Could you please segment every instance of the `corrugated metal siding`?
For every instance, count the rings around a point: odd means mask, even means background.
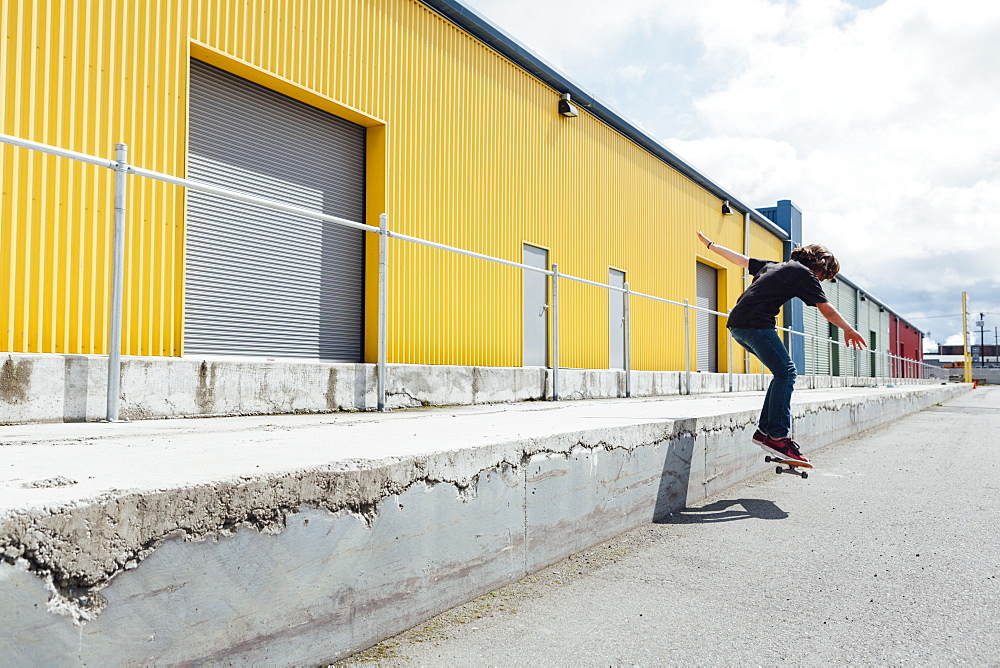
[[[827,375],[830,371],[830,365],[829,344],[825,341],[829,335],[828,322],[819,312],[817,308],[805,306],[803,314],[804,318],[804,332],[811,336],[805,337],[804,349],[806,373],[814,375]],[[824,285],[829,297],[830,290]],[[813,337],[821,337],[821,340]]]
[[[895,376],[904,377],[919,377],[920,373],[919,369],[911,360],[922,360],[922,334],[905,321],[895,316],[890,316],[890,335],[892,339],[891,348],[893,354],[905,358],[901,360],[893,360],[893,372]]]
[[[859,319],[860,325],[858,329],[870,343],[870,332],[876,332],[875,345],[871,350],[864,351],[858,355],[861,376],[888,376],[890,369],[888,359],[884,353],[888,353],[890,344],[889,329],[889,312],[880,310],[879,305],[868,298],[860,302]],[[873,357],[872,352],[879,353]]]
[[[390,225],[395,230],[519,261],[522,242],[547,247],[562,271],[603,283],[608,265],[628,267],[632,289],[680,299],[695,297],[694,276],[673,268],[699,250],[693,231],[703,229],[731,247],[742,247],[742,219],[719,215],[719,200],[588,115],[566,120],[554,113],[558,95],[418,2],[281,3],[264,12],[243,12],[240,30],[232,18],[243,3],[202,2],[193,21],[193,38],[386,121],[390,131],[388,171],[395,175],[390,196]],[[389,361],[519,366],[521,361],[520,272],[393,241]],[[595,288],[564,281],[561,287],[560,360],[566,366],[607,368],[608,328],[590,317],[607,303],[607,294]],[[683,368],[683,309],[632,299],[632,361],[635,368]],[[739,294],[738,276],[733,271],[732,299]],[[313,36],[326,30],[329,38],[318,40]]]
[[[879,354],[878,359],[878,370],[879,376],[884,377],[891,376],[891,364],[892,358],[888,355],[891,351],[891,339],[889,330],[890,324],[890,313],[883,309],[876,307],[880,339],[878,349]]]
[[[184,4],[165,0],[98,2],[0,2],[0,69],[5,91],[0,107],[0,132],[113,159],[115,142],[123,141],[131,147],[130,162],[175,174],[183,174],[185,129],[186,15]],[[107,170],[0,145],[0,221],[0,349],[13,352],[106,353],[112,217],[111,173]],[[173,355],[180,354],[183,193],[179,189],[131,178],[130,182],[123,346],[126,354]]]
[[[729,248],[743,248],[743,217],[721,215],[719,200],[593,117],[561,118],[555,111],[559,95],[415,0],[340,0],[193,0],[189,3],[109,1],[96,5],[68,2],[59,16],[22,17],[24,3],[4,3],[1,21],[16,38],[5,43],[3,72],[31,103],[8,96],[1,107],[3,132],[109,156],[116,140],[132,144],[134,164],[184,175],[189,39],[386,122],[387,206],[392,229],[517,261],[524,242],[546,247],[562,271],[603,283],[608,266],[628,267],[631,289],[679,300],[697,297],[690,258],[705,251],[693,234],[699,229]],[[3,185],[22,194],[2,212],[20,221],[4,238],[25,251],[25,261],[3,273],[4,319],[9,349],[101,352],[105,319],[110,177],[78,167],[81,176],[5,147]],[[522,326],[520,275],[518,271],[393,240],[390,266],[389,361],[520,366]],[[180,354],[182,283],[183,193],[149,183],[133,190],[126,320],[128,354]],[[568,367],[607,368],[609,343],[607,324],[591,315],[604,310],[608,298],[603,290],[564,281],[561,287],[560,359]],[[632,299],[632,366],[637,369],[683,369],[683,308]],[[751,248],[757,257],[780,258],[782,242],[751,224]],[[720,284],[720,309],[728,311],[743,288],[739,270],[727,270]],[[63,228],[37,227],[45,216],[45,201]],[[52,266],[80,266],[71,279],[61,278]],[[366,309],[374,311],[374,290],[367,290]],[[381,211],[367,211],[371,225]],[[69,241],[86,241],[78,252]],[[368,281],[375,269],[369,256]]]
[[[849,324],[854,326],[857,321],[856,291],[846,283],[839,280],[836,284],[837,290],[832,292],[837,298],[834,305]],[[841,346],[840,362],[841,366],[841,375],[848,376],[856,376],[856,358],[857,354],[853,349]],[[839,340],[843,341],[843,335]]]

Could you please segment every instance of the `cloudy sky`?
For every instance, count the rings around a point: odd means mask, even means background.
[[[1000,314],[1000,3],[962,0],[462,0],[578,84],[747,203],[763,207],[790,198],[803,210],[804,241],[827,244],[841,260],[844,274],[890,306],[939,343],[961,342],[961,292],[970,292],[970,327],[983,311],[991,344]]]

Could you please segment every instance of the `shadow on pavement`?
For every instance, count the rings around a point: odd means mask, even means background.
[[[722,500],[697,508],[685,508],[674,512],[656,520],[660,524],[686,524],[722,522],[749,519],[772,520],[782,520],[788,518],[789,514],[779,508],[776,504],[769,500],[755,499],[739,499],[735,500]]]

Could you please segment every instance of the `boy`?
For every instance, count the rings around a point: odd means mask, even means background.
[[[788,352],[776,330],[776,317],[782,305],[796,296],[809,306],[815,306],[826,319],[844,331],[846,345],[859,350],[867,346],[865,340],[839,313],[826,298],[820,282],[834,278],[839,272],[839,262],[824,246],[810,245],[792,250],[790,261],[782,263],[749,258],[727,248],[719,246],[698,231],[698,238],[711,250],[735,264],[748,269],[754,281],[741,296],[730,313],[727,325],[734,339],[744,348],[755,355],[771,371],[773,378],[767,390],[756,433],[753,438],[765,451],[786,459],[807,462],[796,443],[791,438],[791,398],[796,376],[796,370]]]

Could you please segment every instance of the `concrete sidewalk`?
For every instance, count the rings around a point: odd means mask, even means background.
[[[450,452],[489,449],[488,460],[518,462],[523,454],[552,448],[540,444],[561,435],[639,425],[654,425],[681,420],[703,420],[736,413],[751,413],[747,417],[755,420],[764,393],[752,392],[693,396],[558,402],[538,402],[417,409],[384,413],[352,413],[139,421],[110,424],[95,422],[0,426],[0,440],[4,464],[0,474],[0,513],[96,499],[108,493],[160,491],[187,486],[273,475],[319,467],[342,471],[346,467],[372,468],[399,460]],[[795,407],[878,401],[879,397],[925,392],[927,385],[902,388],[850,388],[797,391],[793,397]],[[803,440],[804,450],[826,444],[828,437],[819,442]]]
[[[759,449],[750,442],[763,392],[684,397],[470,406],[392,412],[151,421],[116,424],[86,423],[0,427],[0,553],[0,614],[11,636],[0,640],[0,651],[17,663],[248,661],[288,665],[343,657],[451,606],[749,477],[765,466]],[[962,393],[967,385],[797,391],[794,402],[797,438],[810,450]]]
[[[1000,495],[996,494],[1000,453],[1000,388],[983,388],[815,452],[816,473],[805,483],[766,472],[654,523],[648,523],[436,617],[334,666],[409,668],[420,666],[651,666],[1000,666],[1000,634],[996,633],[1000,608]],[[956,460],[940,444],[943,434],[966,450],[967,461]]]

